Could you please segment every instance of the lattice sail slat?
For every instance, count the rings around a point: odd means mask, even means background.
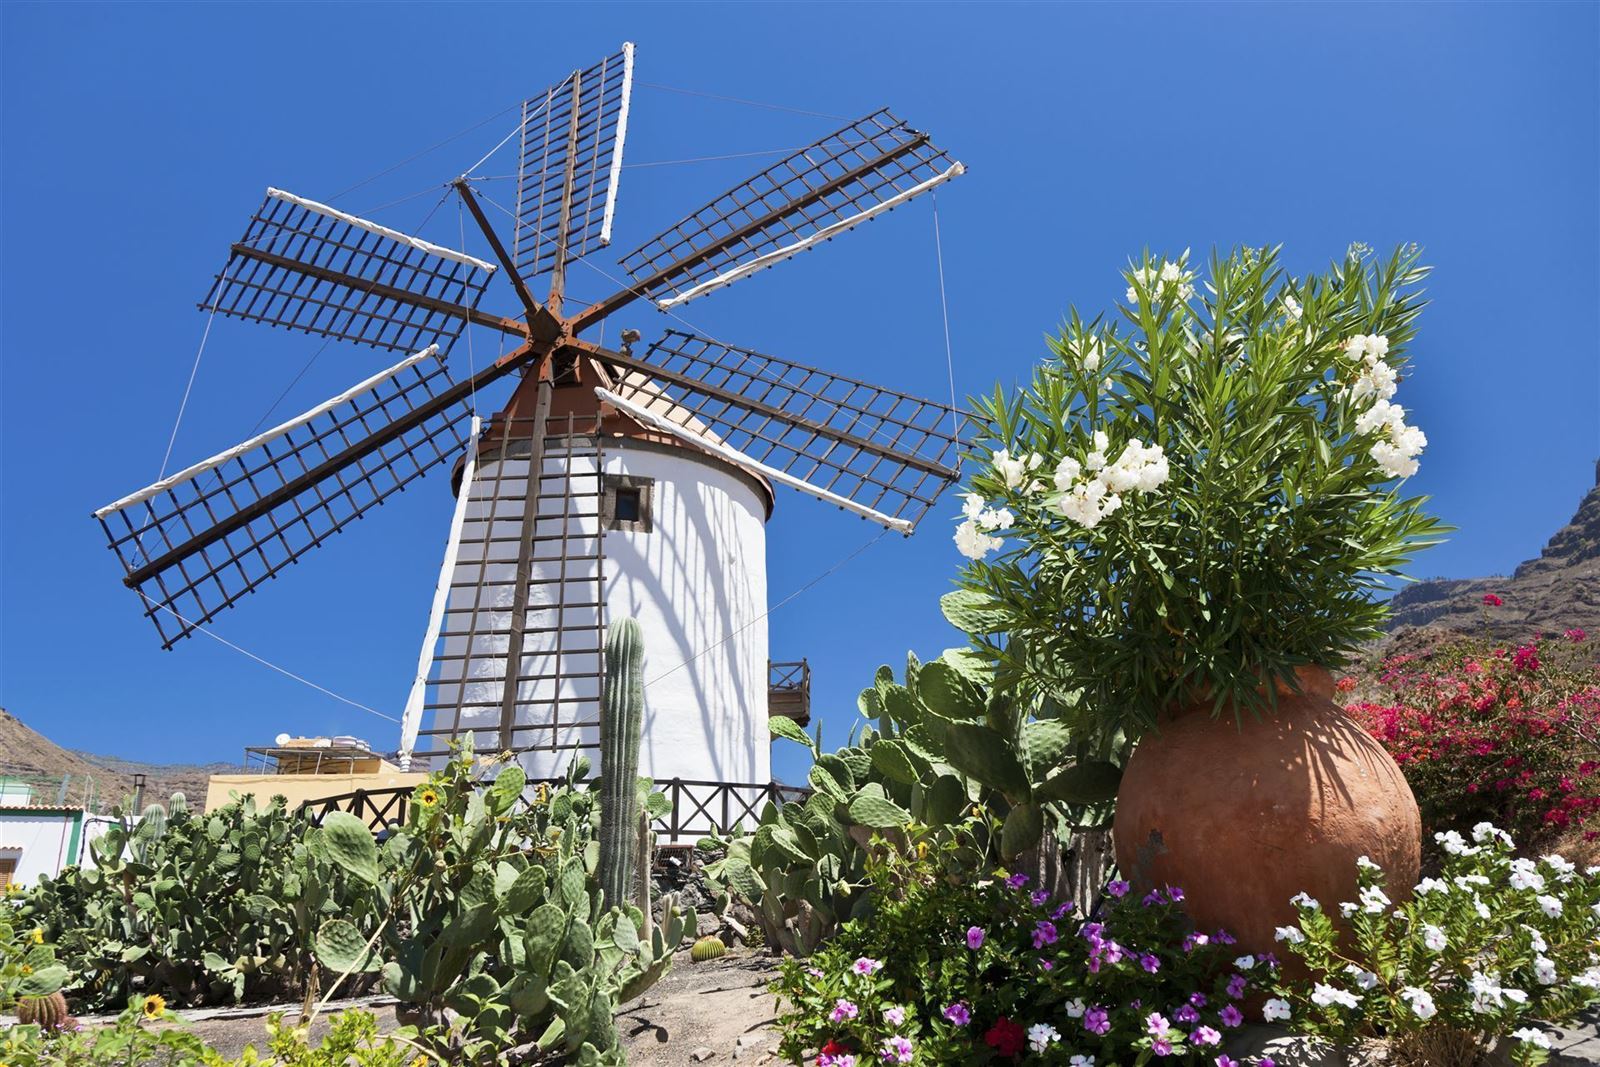
[[[641,290],[664,308],[679,304],[810,248],[964,172],[962,165],[885,109],[855,122],[788,157],[702,207],[619,261]]]
[[[95,513],[127,573],[126,582],[140,593],[165,647],[169,647],[393,494],[453,456],[463,443],[467,417],[467,391],[452,383],[434,345],[277,427],[109,505]]]
[[[626,42],[621,50],[524,103],[522,113],[513,260],[525,279],[550,271],[558,257],[569,153],[576,163],[571,172],[572,188],[567,213],[567,258],[577,257],[609,244],[630,103],[634,46]]]
[[[754,460],[877,513],[914,524],[957,477],[958,438],[954,411],[946,405],[687,333],[670,330],[640,358],[618,357],[615,361],[625,370],[613,387],[619,398],[657,410],[665,399],[689,417],[678,419]]]
[[[492,264],[274,188],[270,190],[199,307],[235,317],[393,351],[413,352],[434,343],[447,347],[459,336],[495,269]]]
[[[480,474],[471,486],[443,623],[423,701],[423,728],[419,730],[413,758],[423,762],[447,753],[449,741],[471,737],[477,751],[576,752],[597,749],[604,626],[604,556],[601,523],[603,456],[596,416],[566,415],[548,420],[539,470],[530,465],[530,420],[504,419],[480,445]],[[528,594],[520,663],[508,664],[518,587],[525,584]],[[509,745],[502,744],[503,701],[508,671],[516,675]],[[518,568],[524,514],[530,506],[536,509],[526,569]]]

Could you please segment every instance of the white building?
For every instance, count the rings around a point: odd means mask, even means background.
[[[478,752],[503,749],[502,723],[511,722],[511,744],[531,779],[560,777],[579,751],[591,757],[599,774],[597,708],[605,621],[631,616],[642,626],[645,652],[645,713],[639,771],[662,784],[673,779],[754,785],[771,782],[765,525],[773,510],[773,489],[759,474],[599,403],[589,377],[557,383],[549,416],[536,522],[525,524],[534,387],[527,381],[481,435],[424,715],[418,756],[439,752],[448,737],[471,733]],[[523,641],[521,679],[508,714],[504,680],[518,585],[516,562],[524,533],[530,538],[529,608]],[[670,401],[658,396],[650,410],[711,441],[716,437]]]
[[[69,866],[93,867],[95,858],[88,844],[104,832],[113,820],[87,812],[84,808],[33,802],[31,788],[16,782],[0,784],[0,891],[9,884],[32,885],[44,874],[53,877]]]

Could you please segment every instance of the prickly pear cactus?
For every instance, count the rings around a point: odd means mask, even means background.
[[[637,781],[643,701],[643,646],[640,628],[635,619],[625,618],[613,622],[608,629],[605,653],[605,678],[602,693],[600,727],[602,785],[599,876],[606,903],[619,906],[627,902],[632,886],[640,814]]]

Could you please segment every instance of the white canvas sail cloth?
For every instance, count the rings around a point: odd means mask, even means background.
[[[603,401],[613,405],[638,420],[738,465],[759,473],[772,481],[811,495],[904,534],[912,533],[915,525],[907,520],[890,516],[826,489],[816,486],[784,471],[760,462],[737,449],[696,433],[606,389],[597,386],[595,393]]]
[[[481,418],[473,415],[469,434],[469,445],[463,469],[461,485],[453,512],[443,561],[438,577],[416,672],[402,716],[398,762],[402,771],[409,771],[423,715],[429,674],[445,613],[458,557],[466,513],[476,472]]]

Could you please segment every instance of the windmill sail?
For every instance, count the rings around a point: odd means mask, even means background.
[[[661,397],[691,418],[699,433],[769,469],[805,482],[818,496],[840,498],[879,521],[907,532],[958,476],[956,414],[949,406],[680,331],[669,331],[640,358],[606,351],[595,358],[636,373],[620,374],[611,392],[624,401],[643,408],[659,407]]]
[[[125,583],[138,591],[168,648],[393,494],[455,455],[462,444],[470,393],[506,370],[497,366],[469,381],[452,382],[433,345],[286,422],[94,512],[126,571]]]
[[[576,257],[609,244],[628,119],[635,46],[625,42],[620,51],[523,103],[513,258],[522,277],[530,278],[550,270],[560,258]],[[564,222],[567,237],[564,257],[559,248]]]
[[[885,109],[864,117],[783,160],[702,207],[619,261],[641,290],[664,308],[682,303],[808,249],[965,172],[962,165]]]
[[[231,316],[394,351],[413,352],[437,342],[447,347],[475,317],[476,306],[495,267],[489,263],[277,189],[270,189],[200,307]]]

